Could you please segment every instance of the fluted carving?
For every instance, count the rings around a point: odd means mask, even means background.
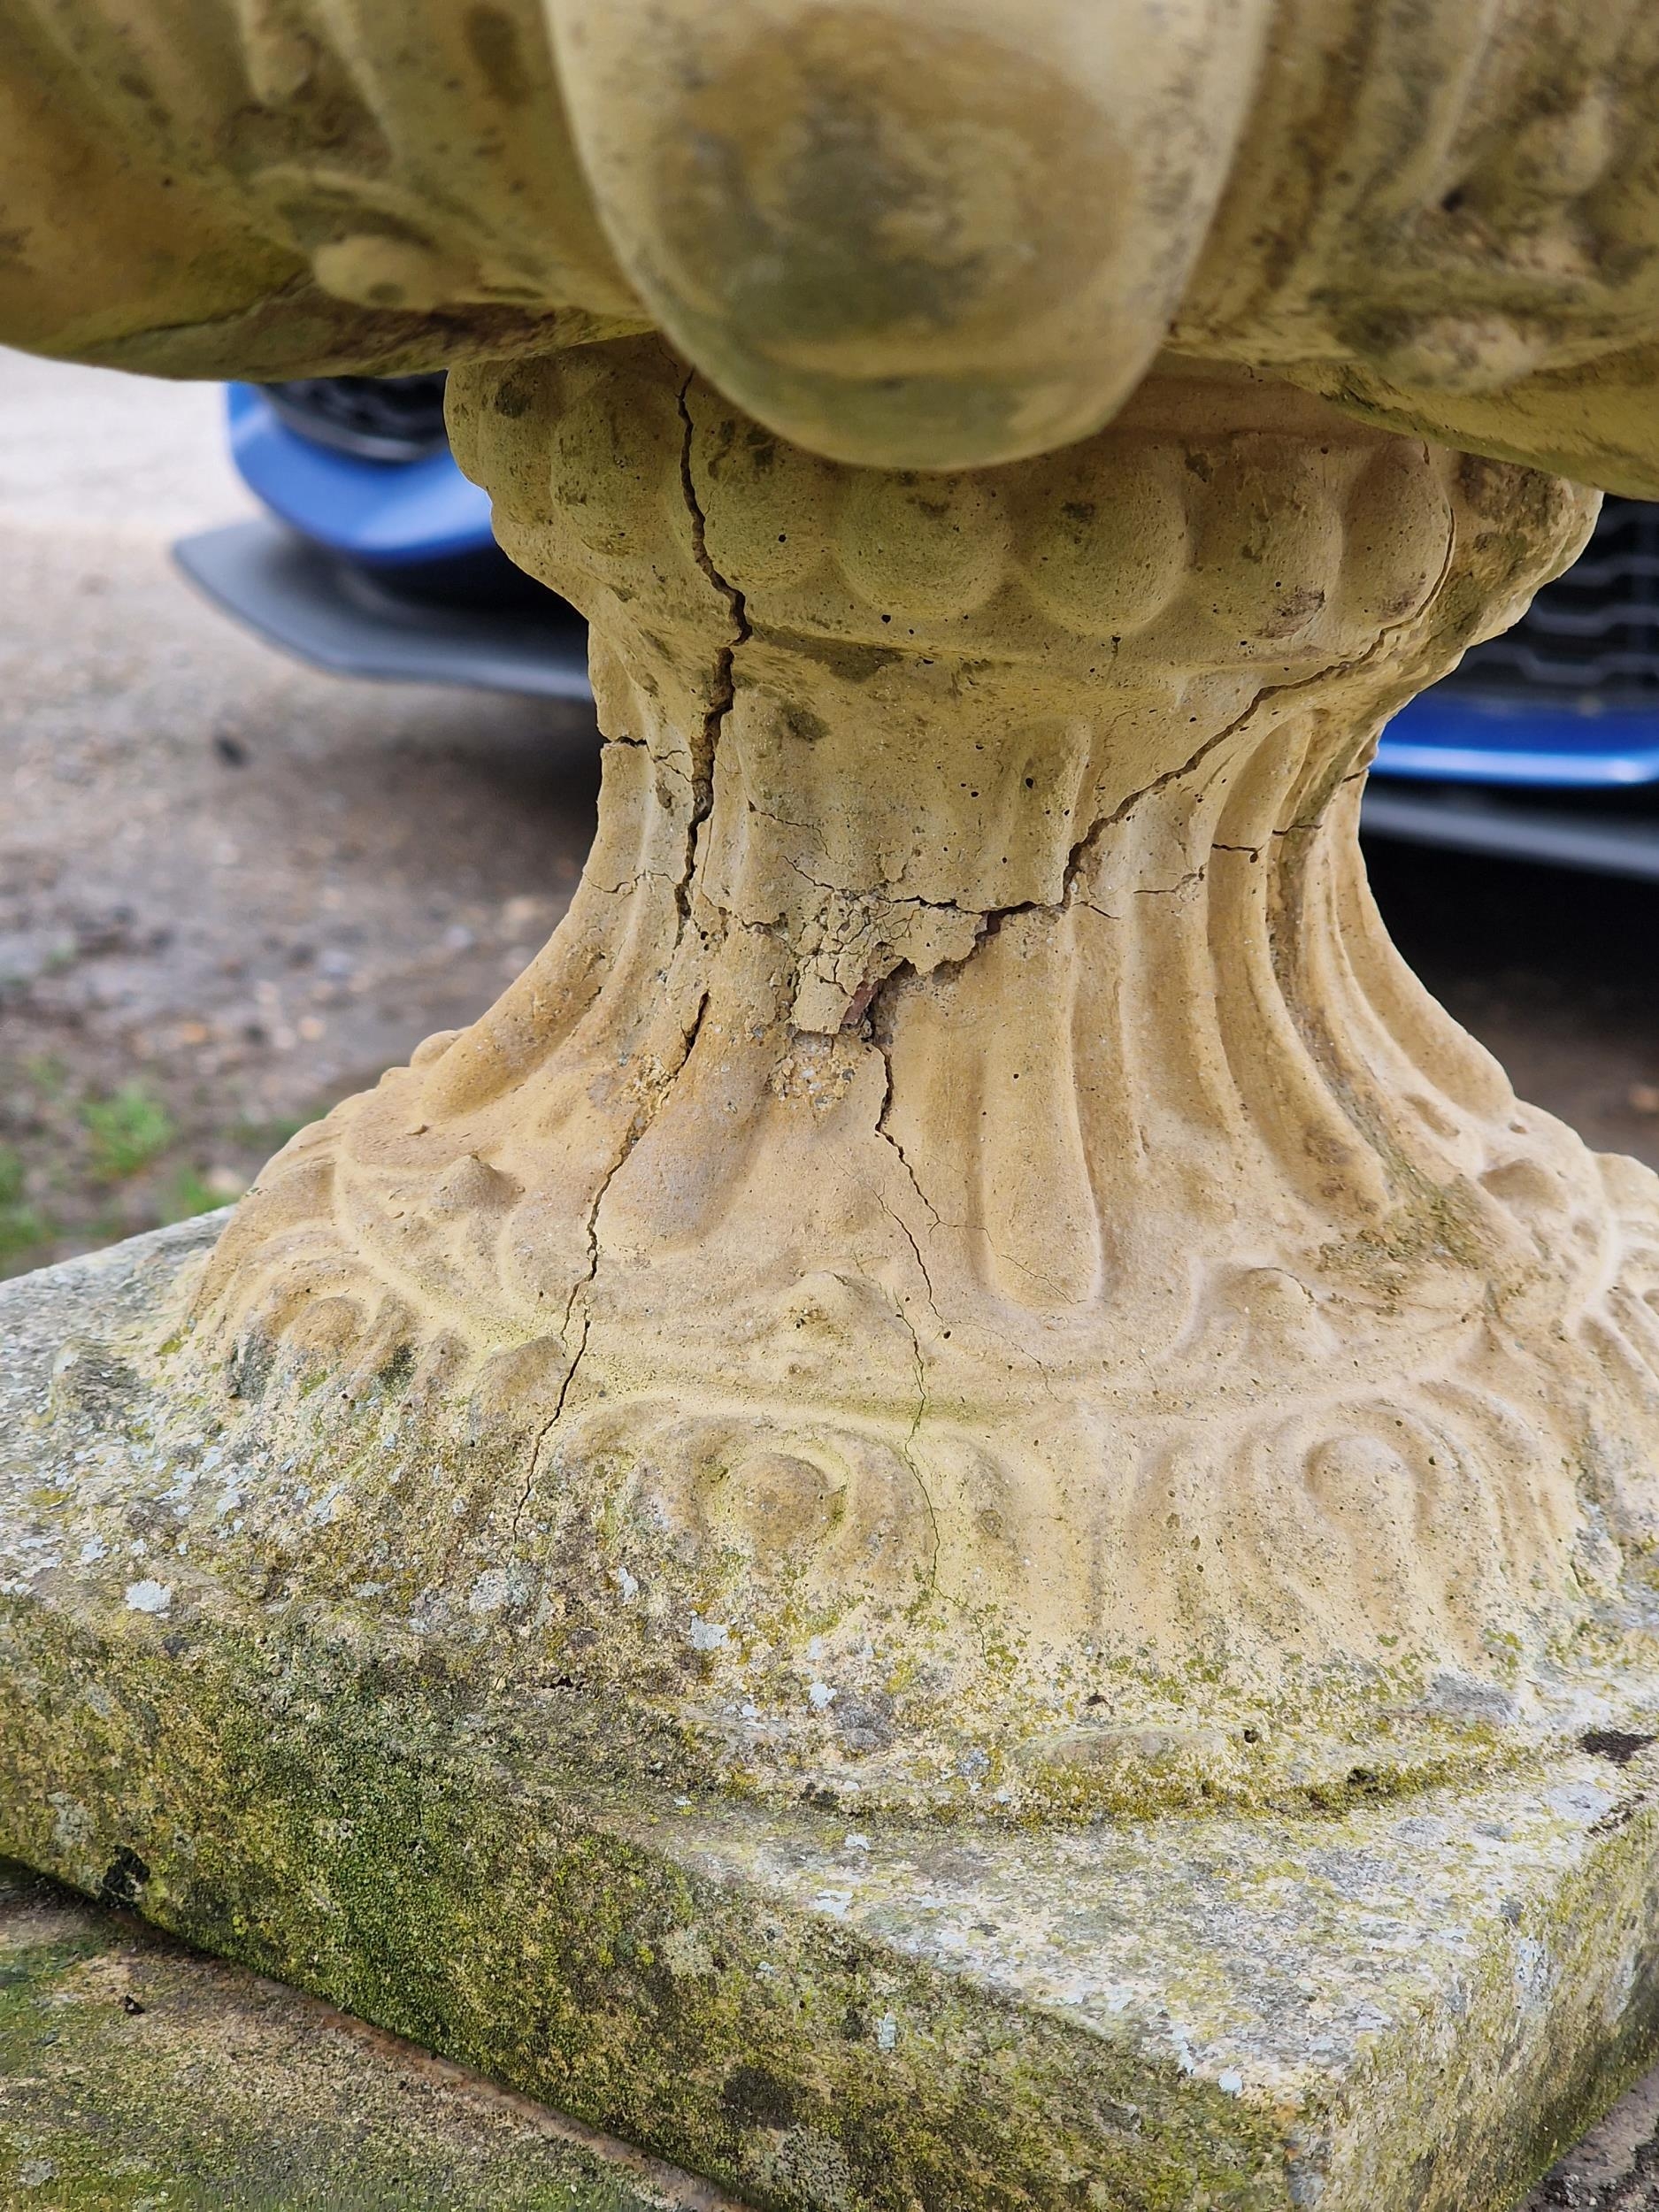
[[[266,1358],[407,1379],[419,1403],[511,1435],[493,1560],[557,1598],[538,1651],[676,1713],[759,1786],[808,1770],[894,1797],[1059,1805],[1366,1784],[1565,1724],[1651,1530],[1659,1427],[1658,1184],[1530,1109],[1398,962],[1367,895],[1355,833],[1361,780],[1378,725],[1577,549],[1594,502],[1552,479],[1362,428],[1303,396],[1233,370],[1172,372],[1148,384],[1107,434],[1046,458],[959,478],[862,472],[785,447],[648,340],[457,375],[454,433],[515,557],[589,612],[607,751],[599,835],[570,918],[494,1010],[294,1141],[238,1211],[204,1289],[192,1357]]]

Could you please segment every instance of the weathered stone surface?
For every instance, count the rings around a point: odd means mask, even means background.
[[[15,2212],[210,2212],[229,2206],[258,2212],[719,2212],[725,2200],[705,2185],[280,1985],[192,1952],[122,1914],[92,1909],[27,1870],[0,1862],[0,2200]]]
[[[0,1847],[768,2204],[804,2208],[1090,2204],[1108,2212],[1318,2205],[1323,2212],[1494,2212],[1510,2204],[1646,2057],[1659,1975],[1659,1815],[1645,1732],[1605,1732],[1549,1764],[1330,1814],[1127,1817],[1071,1831],[879,1821],[849,1802],[765,1806],[679,1785],[672,1740],[641,1740],[611,1701],[570,1687],[518,1694],[462,1617],[395,1633],[255,1577],[196,1516],[255,1480],[211,1433],[182,1455],[145,1348],[219,1225],[208,1221],[9,1285],[0,1302],[4,1341]]]
[[[0,40],[0,327],[18,344],[174,374],[287,375],[496,357],[654,325],[746,411],[809,449],[898,467],[982,465],[1064,445],[1109,421],[1164,346],[1302,378],[1372,419],[1648,496],[1659,482],[1649,394],[1659,315],[1652,131],[1659,23],[1642,0],[1561,8],[1514,0],[1479,10],[1416,0],[407,0],[394,16],[367,0],[12,0]]]
[[[1594,483],[1657,487],[1651,349],[1659,328],[1655,12],[1368,0],[606,0],[379,9],[360,0],[23,0],[0,30],[0,327],[39,348],[193,373],[457,362],[452,426],[515,557],[590,613],[608,762],[599,840],[567,925],[488,1013],[298,1138],[260,1179],[204,1274],[173,1276],[188,1238],[36,1283],[14,1298],[3,1844],[780,2204],[1307,2205],[1381,2212],[1502,2203],[1638,2052],[1650,2005],[1652,1819],[1624,1767],[1652,1740],[1659,1470],[1659,1183],[1532,1113],[1401,969],[1366,899],[1355,815],[1375,731],[1581,543]]]
[[[1546,37],[1537,11],[1301,0],[949,0],[420,5],[394,26],[360,0],[28,1],[0,46],[0,196],[9,200],[0,323],[37,346],[253,372],[425,342],[449,362],[457,455],[490,489],[502,543],[589,615],[607,763],[596,846],[566,923],[492,1008],[300,1135],[260,1177],[215,1256],[165,1396],[265,1455],[226,1560],[373,1625],[458,1603],[519,1687],[605,1683],[634,1731],[703,1729],[703,1772],[787,1793],[813,1763],[891,1809],[1124,1810],[1331,1800],[1486,1770],[1652,1692],[1659,1495],[1659,1180],[1532,1112],[1404,972],[1368,901],[1356,836],[1359,793],[1377,729],[1573,555],[1594,511],[1581,487],[1425,440],[1439,403],[1613,482],[1648,451],[1601,374],[1659,329],[1647,11]],[[108,234],[84,241],[64,205],[119,208]]]
[[[714,2212],[729,2201],[702,2183],[304,1995],[176,1944],[128,1912],[96,1909],[26,1870],[0,1862],[0,2190],[23,2212],[155,2212],[235,2204],[257,2212]],[[1524,2212],[1652,2212],[1659,2195],[1659,2071],[1645,2076],[1530,2196]]]
[[[589,615],[606,757],[595,848],[560,930],[494,1006],[294,1139],[242,1202],[207,1271],[167,1385],[272,1464],[235,1537],[319,1597],[424,1617],[443,1592],[523,1680],[569,1675],[677,1732],[701,1724],[707,1765],[792,1794],[810,1771],[889,1807],[1057,1812],[1335,1797],[1486,1768],[1524,1739],[1571,1740],[1603,1697],[1651,1694],[1659,1422],[1659,1180],[1532,1110],[1403,969],[1367,895],[1356,833],[1359,789],[1379,723],[1571,555],[1591,512],[1577,488],[1367,430],[1285,385],[1205,368],[1149,379],[1111,428],[1058,457],[958,477],[885,479],[787,449],[649,340],[457,373],[450,411],[459,457],[494,487],[503,544]]]

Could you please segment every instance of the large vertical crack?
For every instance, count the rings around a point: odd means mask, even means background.
[[[676,949],[690,923],[692,887],[701,836],[714,803],[715,762],[721,736],[736,694],[735,654],[752,634],[744,594],[716,565],[708,549],[706,516],[696,490],[692,462],[695,427],[687,399],[695,373],[688,373],[677,392],[677,405],[683,429],[678,469],[682,494],[689,519],[693,557],[715,592],[724,600],[731,616],[731,634],[718,649],[703,724],[693,743],[692,803],[688,816],[681,879],[676,893],[680,920]]]
[[[676,1066],[653,1094],[649,1104],[631,1116],[617,1150],[595,1189],[585,1218],[586,1266],[572,1285],[558,1333],[568,1342],[577,1306],[597,1276],[600,1256],[598,1218],[611,1184],[657,1118],[677,1076],[689,1060],[709,1005],[710,995],[705,988],[700,995],[694,1018],[684,1034],[682,1052]],[[552,1413],[538,1432],[530,1452],[524,1488],[513,1514],[514,1534],[534,1486],[536,1469],[545,1441],[562,1418],[573,1381],[588,1345],[592,1316],[584,1311],[574,1350],[561,1381]]]
[[[916,1442],[926,1414],[927,1402],[926,1364],[919,1334],[902,1302],[898,1306],[899,1316],[910,1338],[916,1379],[917,1401],[909,1429],[898,1453],[910,1473],[929,1522],[930,1543],[927,1589],[930,1594],[937,1594],[938,1586],[941,1538],[936,1506],[915,1455]],[[929,1303],[933,1300],[929,1285]]]
[[[692,739],[691,801],[687,818],[684,853],[674,888],[677,924],[670,964],[692,927],[692,889],[702,837],[715,804],[715,761],[724,727],[736,695],[735,654],[751,634],[744,594],[718,570],[708,549],[705,513],[697,495],[692,465],[695,427],[687,399],[695,373],[689,372],[677,391],[677,404],[683,432],[679,459],[680,481],[689,520],[693,558],[730,613],[730,634],[717,649],[703,717]],[[543,1448],[562,1418],[589,1340],[592,1315],[584,1310],[577,1328],[577,1310],[597,1277],[600,1260],[599,1217],[610,1187],[657,1116],[672,1086],[689,1059],[710,1000],[707,987],[701,992],[677,1062],[644,1109],[631,1115],[616,1152],[595,1189],[585,1219],[586,1266],[572,1286],[559,1332],[567,1343],[576,1328],[575,1347],[560,1383],[553,1409],[538,1432],[530,1452],[524,1488],[513,1517],[514,1531],[532,1493]]]
[[[880,1027],[880,1009],[876,1001],[902,973],[902,968],[884,978],[872,993],[868,1009],[870,1041],[882,1059],[885,1078],[883,1095],[876,1117],[875,1133],[889,1146],[899,1161],[919,1203],[925,1208],[933,1228],[939,1227],[941,1217],[922,1187],[902,1143],[888,1125],[895,1094],[895,1080],[891,1043],[882,1037]],[[932,1301],[931,1281],[928,1286],[930,1304]]]

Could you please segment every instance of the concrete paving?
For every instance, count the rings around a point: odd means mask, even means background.
[[[225,398],[219,386],[176,383],[52,362],[0,348],[0,529],[116,532],[153,541],[257,511],[229,459],[224,431]]]

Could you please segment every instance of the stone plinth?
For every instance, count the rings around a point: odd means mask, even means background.
[[[670,1732],[650,1740],[614,1701],[571,1686],[515,1686],[481,1610],[410,1622],[329,1603],[250,1571],[227,1532],[280,1473],[237,1457],[234,1428],[187,1435],[156,1344],[219,1229],[209,1220],[18,1282],[0,1295],[4,1359],[0,1847],[173,1931],[293,1983],[764,2203],[811,2208],[1076,2204],[1116,2208],[1319,2206],[1324,2212],[1471,2212],[1507,2206],[1639,2067],[1651,2039],[1659,1926],[1659,1820],[1640,1715],[1605,1719],[1576,1749],[1470,1784],[1319,1811],[1126,1816],[1073,1828],[862,1819],[856,1800],[758,1803],[683,1786]]]

